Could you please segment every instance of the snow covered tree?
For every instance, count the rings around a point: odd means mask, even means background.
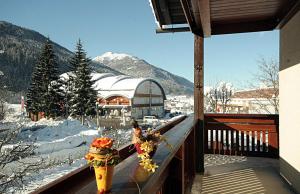
[[[205,93],[205,99],[206,111],[211,112],[219,112],[218,109],[218,105],[220,105],[222,109],[223,114],[224,113],[227,111],[228,104],[230,101],[233,94],[233,88],[231,83],[221,82],[218,83],[218,84],[213,87],[207,87]]]
[[[72,92],[69,103],[70,108],[71,116],[80,116],[83,124],[85,116],[89,115],[94,114],[95,108],[96,96],[97,98],[96,92],[93,87],[93,83],[94,83],[91,79],[91,70],[89,66],[90,64],[90,59],[86,57],[86,54],[82,47],[81,41],[79,40],[76,47],[76,51],[74,56],[71,61],[74,68],[73,70],[74,76],[71,76],[72,81],[71,86],[72,84]]]
[[[57,60],[55,55],[51,44],[49,38],[44,47],[40,58],[37,64],[34,72],[32,78],[32,82],[29,90],[27,96],[27,106],[29,111],[36,113],[40,112],[44,112],[47,117],[52,116],[56,116],[60,115],[61,110],[60,106],[63,99],[61,86],[61,82],[59,80],[58,69],[58,65],[56,61]]]
[[[35,66],[34,73],[33,71],[32,76],[30,86],[26,95],[27,97],[26,104],[27,112],[29,112],[31,114],[37,115],[41,110],[42,108],[40,103],[42,99],[41,99],[44,92],[42,89],[42,82],[43,68],[43,64],[41,63],[42,57],[41,55],[36,65]]]

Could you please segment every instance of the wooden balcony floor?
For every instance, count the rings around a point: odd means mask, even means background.
[[[279,161],[276,159],[257,157],[232,156],[220,155],[213,155],[209,154],[205,156],[205,171],[204,175],[196,175],[192,189],[192,194],[206,194],[211,193],[215,194],[219,193],[226,194],[233,193],[235,194],[240,193],[244,193],[248,194],[252,193],[289,194],[294,193],[288,185],[279,174]]]

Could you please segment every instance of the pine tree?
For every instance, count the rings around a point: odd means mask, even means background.
[[[63,96],[62,85],[61,81],[59,80],[58,69],[57,59],[54,53],[53,48],[51,44],[49,39],[48,39],[45,45],[42,55],[42,61],[44,69],[43,76],[42,81],[43,79],[43,91],[44,91],[43,95],[42,106],[46,116],[49,117],[55,117],[61,114],[61,104],[63,100]]]
[[[43,93],[42,88],[42,80],[43,70],[43,66],[41,62],[42,61],[42,57],[41,55],[36,65],[35,66],[34,72],[32,74],[31,82],[30,87],[26,95],[27,97],[26,104],[27,112],[29,112],[35,115],[37,115],[42,109],[40,102],[41,102],[42,98],[41,98]]]
[[[61,86],[62,86],[59,80],[58,71],[58,65],[56,61],[56,57],[49,39],[48,39],[44,47],[38,62],[35,68],[35,70],[32,76],[32,81],[29,89],[27,95],[27,109],[31,112],[35,114],[39,112],[44,112],[47,117],[52,116],[56,116],[60,115],[61,110],[60,106],[63,99]]]
[[[97,96],[96,92],[93,88],[93,83],[94,83],[91,79],[91,71],[89,66],[90,64],[90,59],[86,57],[86,53],[84,51],[82,47],[81,41],[79,40],[76,47],[76,51],[74,56],[72,59],[72,65],[74,68],[73,86],[74,86],[73,91],[69,105],[70,105],[71,116],[80,116],[82,120],[82,124],[85,116],[94,114],[96,98]]]

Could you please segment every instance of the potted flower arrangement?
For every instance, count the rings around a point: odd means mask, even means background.
[[[88,153],[85,157],[89,164],[94,167],[95,175],[98,191],[98,193],[104,193],[110,190],[112,185],[112,180],[114,168],[115,165],[119,163],[119,158],[118,151],[114,149],[112,149],[113,141],[113,140],[107,137],[100,137],[102,138],[98,138],[94,139],[91,145]]]
[[[145,134],[138,132],[138,134],[136,128],[135,131],[133,135],[134,143],[136,149],[138,154],[138,156],[140,159],[140,165],[146,170],[151,173],[155,172],[156,168],[158,168],[158,165],[154,162],[153,162],[152,158],[155,153],[157,149],[158,144],[162,141],[166,143],[169,148],[172,149],[172,147],[160,133],[149,128],[146,132]]]

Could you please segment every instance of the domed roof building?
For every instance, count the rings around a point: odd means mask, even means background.
[[[116,75],[109,73],[92,73],[92,78],[95,82],[94,87],[97,92],[98,90],[98,102],[100,106],[106,114],[120,114],[120,111],[125,109],[127,113],[133,118],[137,119],[142,118],[147,115],[154,115],[161,118],[164,114],[164,101],[166,97],[164,90],[160,84],[156,80],[149,78],[134,78],[129,76],[121,75],[116,76]]]

